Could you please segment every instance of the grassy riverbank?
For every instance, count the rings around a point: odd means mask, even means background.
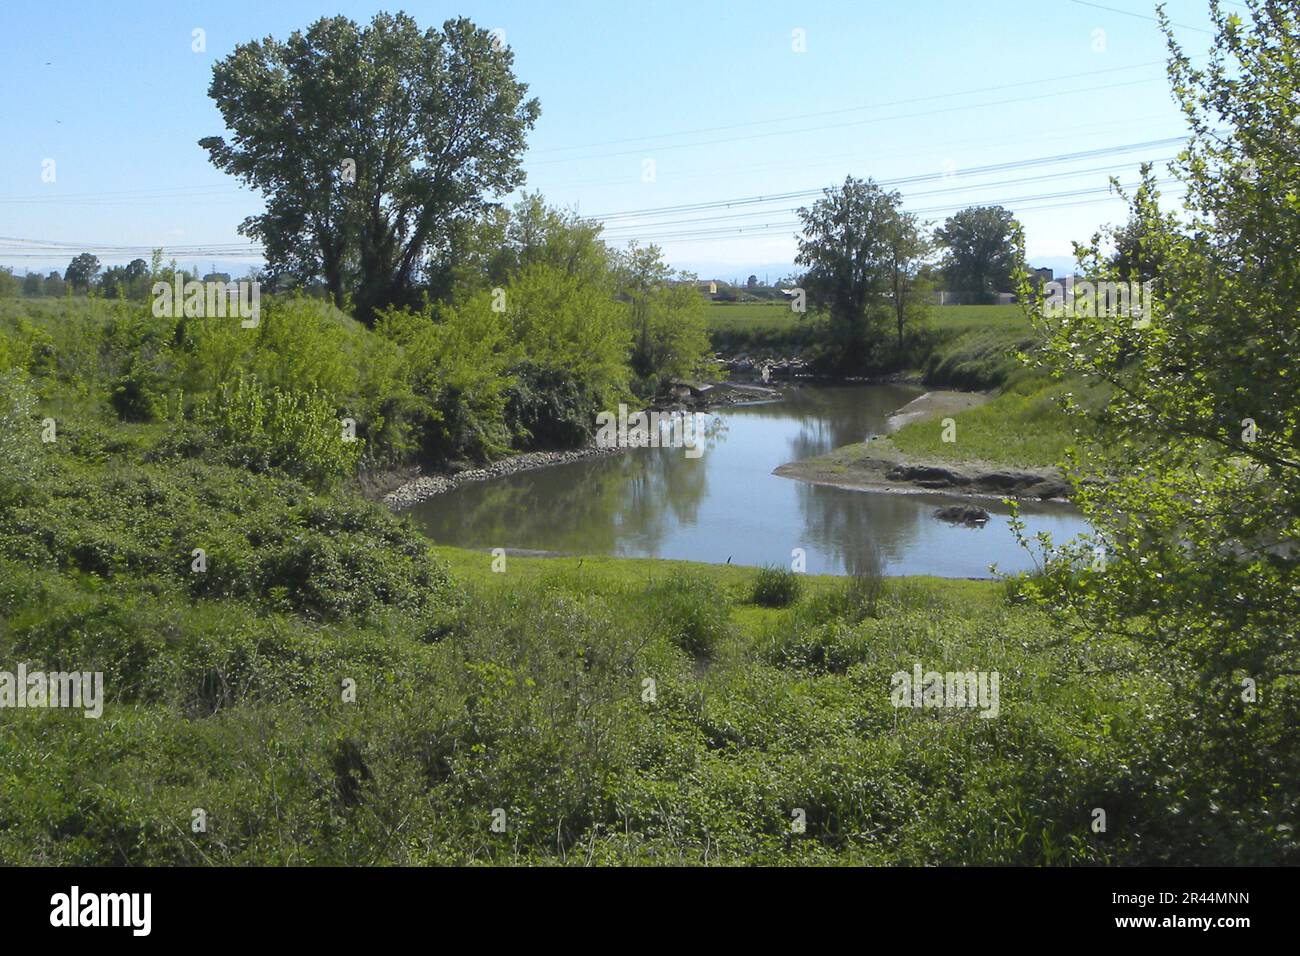
[[[1225,783],[1209,772],[1185,781],[1166,759],[1181,704],[1121,637],[1078,647],[1002,583],[928,579],[820,578],[734,567],[633,559],[508,557],[498,572],[490,554],[434,546],[403,520],[315,475],[309,430],[252,434],[214,427],[196,443],[188,419],[131,422],[130,382],[171,373],[187,353],[168,351],[139,316],[71,313],[67,324],[10,320],[5,347],[35,384],[6,379],[10,443],[4,465],[22,477],[0,484],[0,669],[102,672],[103,717],[88,720],[79,710],[5,709],[0,718],[0,862],[53,864],[506,863],[964,863],[1227,862],[1269,858],[1263,826],[1182,812]],[[893,674],[923,671],[999,674],[999,697],[979,707],[895,708]],[[271,375],[320,375],[335,333],[348,341],[362,332],[327,316],[297,346],[249,356]],[[1092,831],[1095,806],[1113,813],[1108,833]],[[57,440],[38,442],[45,416],[55,420]]]
[[[0,724],[0,861],[52,863],[826,862],[925,863],[1085,862],[1157,854],[1142,830],[1117,838],[1091,836],[1084,806],[1132,774],[1131,759],[1103,730],[1147,713],[1122,678],[1082,682],[1066,673],[1067,655],[1045,618],[1009,601],[1007,590],[991,582],[802,578],[776,608],[753,603],[757,570],[644,560],[509,557],[499,573],[490,554],[434,547],[374,505],[227,467],[139,462],[128,428],[118,440],[88,456],[79,444],[50,465],[45,480],[4,510],[0,530],[0,659],[104,672],[107,701],[100,721],[70,711],[10,710]],[[982,720],[978,712],[894,709],[890,674],[922,668],[1000,671],[999,718]],[[206,543],[207,570],[195,572],[189,545]]]
[[[909,423],[888,439],[903,455],[921,459],[1025,468],[1046,468],[1060,463],[1073,443],[1073,431],[1079,424],[1062,409],[1061,403],[1068,395],[1086,405],[1096,404],[1096,396],[1081,391],[1077,383],[1054,383],[1043,377],[1024,376],[1015,380],[989,401],[976,407]],[[954,427],[948,430],[943,422],[950,417]]]

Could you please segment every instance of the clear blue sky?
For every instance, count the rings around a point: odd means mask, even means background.
[[[519,74],[543,106],[525,161],[529,189],[540,189],[551,202],[594,215],[823,188],[850,174],[882,180],[931,175],[932,181],[900,186],[910,206],[940,220],[946,208],[1006,199],[1026,227],[1030,259],[1061,267],[1074,241],[1125,215],[1120,201],[1096,202],[1112,172],[1130,181],[1139,160],[1172,157],[1175,145],[973,175],[972,168],[1161,140],[1186,132],[1164,77],[1165,52],[1149,0],[1068,0],[902,0],[857,2],[528,0],[391,3],[241,0],[199,3],[9,2],[0,7],[0,261],[19,270],[63,268],[71,256],[64,248],[33,253],[33,240],[75,245],[193,247],[244,243],[236,228],[261,202],[211,166],[196,140],[224,129],[206,92],[212,64],[241,42],[267,35],[282,38],[322,16],[342,13],[362,22],[378,9],[403,9],[428,26],[463,13],[484,27],[504,29]],[[609,222],[610,239],[660,239],[670,262],[711,278],[786,275],[795,249],[790,209],[806,199],[742,207],[624,218]],[[1171,0],[1168,7],[1189,52],[1203,56],[1211,39],[1206,0]],[[248,257],[181,256],[182,261],[243,272]],[[191,51],[195,27],[206,32],[206,52]],[[55,160],[55,182],[41,181],[46,159]],[[794,30],[804,30],[806,52],[794,51]],[[101,252],[105,264],[133,257]],[[646,160],[654,161],[654,181],[645,181]],[[699,230],[747,229],[701,236]]]

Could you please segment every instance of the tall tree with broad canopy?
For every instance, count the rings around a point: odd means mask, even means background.
[[[1047,339],[1042,356],[1052,371],[1111,389],[1095,437],[1081,430],[1082,447],[1072,466],[1078,503],[1096,532],[1095,543],[1050,549],[1044,573],[1028,586],[1095,648],[1111,647],[1112,665],[1173,687],[1181,706],[1176,714],[1150,714],[1142,733],[1162,735],[1161,761],[1128,769],[1129,780],[1115,783],[1154,801],[1171,826],[1200,827],[1205,860],[1251,859],[1256,847],[1287,846],[1291,863],[1300,858],[1300,645],[1295,627],[1300,617],[1300,335],[1295,308],[1300,295],[1300,86],[1300,9],[1290,2],[1247,0],[1247,16],[1210,4],[1217,35],[1207,64],[1197,68],[1179,46],[1162,7],[1158,15],[1170,49],[1169,78],[1193,135],[1170,170],[1186,190],[1177,218],[1164,211],[1150,167],[1130,201],[1132,218],[1116,240],[1139,236],[1144,269],[1154,271],[1153,305],[1146,316],[1033,315]],[[1103,236],[1075,249],[1088,274],[1105,281],[1135,281],[1148,275],[1110,252]],[[1199,785],[1189,788],[1179,774],[1196,766]]]
[[[846,369],[860,366],[865,360],[886,311],[885,296],[890,293],[896,275],[894,264],[903,244],[894,242],[907,231],[901,208],[901,193],[886,191],[871,180],[860,180],[849,176],[840,187],[825,190],[822,198],[798,211],[803,224],[795,264],[808,267],[800,281],[811,302],[828,310],[839,361]]]
[[[1000,206],[968,207],[953,215],[935,233],[935,241],[946,250],[943,265],[945,277],[951,291],[956,292],[966,304],[982,304],[996,302],[998,292],[1011,291],[1017,259],[1015,240],[1017,225],[1012,212]]]
[[[380,13],[364,28],[344,16],[324,18],[282,42],[269,38],[244,44],[214,66],[209,92],[233,136],[200,139],[214,164],[265,194],[267,211],[244,221],[240,232],[262,242],[271,273],[323,279],[336,306],[351,296],[359,318],[370,322],[377,307],[415,304],[423,288],[438,288],[450,266],[452,239],[484,208],[486,197],[503,195],[524,182],[519,159],[541,108],[512,71],[513,53],[464,17],[423,31],[409,15]]]

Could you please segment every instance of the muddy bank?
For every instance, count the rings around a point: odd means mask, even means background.
[[[1072,488],[1056,468],[1010,468],[997,463],[977,461],[955,462],[917,459],[906,456],[885,436],[876,436],[864,443],[849,445],[822,456],[779,466],[773,474],[802,481],[854,490],[900,493],[942,493],[994,499],[1063,500],[1069,498]],[[888,418],[888,431],[892,433],[907,424],[963,411],[989,401],[989,394],[951,391],[933,391],[922,395],[894,413]]]

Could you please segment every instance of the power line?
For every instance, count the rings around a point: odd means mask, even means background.
[[[261,256],[265,249],[257,243],[213,243],[122,245],[44,240],[0,236],[0,256],[17,259],[49,259],[83,252],[118,257],[151,255],[154,249],[161,247],[168,256],[196,258],[240,258]],[[645,222],[619,223],[622,219],[675,215],[809,198],[823,194],[823,188],[619,212],[591,218],[609,225],[606,234],[611,238],[628,238],[647,235],[663,228],[790,213],[793,209],[757,210],[739,214]],[[1069,162],[1178,144],[1187,141],[1187,136],[1162,139],[968,168],[954,174],[967,179],[993,173]],[[916,193],[913,197],[954,192],[979,191],[1016,183],[1075,177],[1128,166],[1124,164],[1081,170],[1066,170],[1041,176],[987,183],[963,183],[959,186]],[[937,172],[881,181],[882,186],[918,184],[948,178],[955,173]],[[1079,193],[1060,193],[1002,201],[982,200],[987,204],[1007,204],[1075,195]],[[959,203],[953,206],[935,207],[935,211],[957,208],[970,203]]]
[[[724,176],[732,177],[741,172],[758,171],[811,170],[842,164],[843,159],[862,163],[925,156],[927,162],[932,161],[936,152],[935,145],[931,143],[922,148],[916,146],[886,151],[868,150],[861,147],[838,153],[819,153],[817,162],[781,160],[757,163],[728,163],[723,166],[691,166],[689,172],[673,171],[670,176],[671,182]],[[1159,114],[1147,114],[1100,122],[1072,124],[1068,131],[1050,131],[1047,135],[1017,137],[1013,144],[1027,144],[1065,139],[1078,142],[1084,132],[1107,130],[1138,125],[1149,129]],[[1010,142],[1005,135],[943,141],[943,152],[950,156],[959,151],[973,151],[986,146],[1005,146]],[[547,180],[547,188],[554,189],[573,187],[596,187],[606,185],[627,185],[632,177],[626,174],[600,179],[585,177],[566,180]]]
[[[570,150],[587,149],[667,138],[724,131],[861,111],[894,107],[942,99],[1000,91],[1027,86],[1040,86],[1044,83],[1089,77],[1165,65],[1163,59],[1133,65],[1057,76],[910,98],[879,103],[794,114],[742,123],[692,129],[644,136],[538,149],[536,153],[548,153]]]
[[[766,238],[789,234],[788,230],[795,227],[776,224],[748,232],[743,236],[739,236],[730,234],[686,239],[681,241],[688,244],[700,242],[733,241],[739,238]],[[1113,197],[1106,199],[1089,199],[1055,203],[1030,208],[1024,211],[1034,212],[1049,211],[1066,208],[1094,206],[1114,201]]]
[[[941,189],[910,193],[907,198],[912,199],[924,196],[939,195],[957,192],[979,191],[1004,186],[1071,178],[1103,172],[1112,172],[1128,169],[1132,163],[1098,167],[1085,170],[1069,170],[1061,172],[979,184],[966,184]],[[783,212],[790,213],[796,212],[798,207],[788,207],[777,210],[760,210],[721,216],[710,216],[697,219],[673,220],[611,226],[601,232],[603,236],[654,227],[741,219],[765,216]],[[1152,163],[1168,162],[1174,157],[1165,157]]]
[[[721,233],[735,237],[747,232],[756,233],[762,230],[781,230],[800,227],[801,222],[796,219],[746,226],[718,227],[672,232],[644,232],[640,234],[619,236],[623,240],[638,238],[658,240],[684,239]],[[1026,206],[1024,204],[1059,199],[1069,199],[1101,193],[1113,193],[1113,188],[1109,186],[1097,187],[983,201],[988,205],[997,205],[1034,212],[1051,206]],[[905,211],[921,215],[948,212],[962,208],[967,204],[959,202],[942,205],[920,208],[904,208]],[[1156,185],[1165,185],[1178,180],[1168,178],[1156,181]],[[1128,183],[1121,188],[1134,189],[1139,183]],[[1093,200],[1090,202],[1112,201],[1109,197],[1102,200]]]
[[[1189,137],[1180,136],[1158,140],[1120,145],[1032,159],[1006,162],[955,170],[955,175],[964,177],[1094,158],[1145,149],[1161,148],[1185,142]],[[814,197],[825,193],[824,187],[781,193],[737,198],[733,199],[631,210],[587,217],[598,222],[607,223],[614,219],[700,210]],[[894,186],[933,181],[945,178],[949,173],[942,171],[878,181],[879,186]]]
[[[1155,82],[1165,78],[1155,77],[1136,81],[1061,91],[1033,96],[952,107],[917,113],[906,114],[789,130],[780,130],[735,137],[689,143],[659,146],[650,151],[658,153],[673,150],[694,148],[700,146],[736,143],[775,136],[793,136],[807,133],[879,123],[900,119],[911,119],[1004,105],[1056,98],[1079,93],[1096,92]],[[532,166],[549,165],[595,159],[615,158],[630,155],[645,155],[647,149],[636,149],[585,156],[536,161]]]
[[[1160,22],[1158,18],[1096,3],[1089,0],[1070,0],[1068,1],[1077,4],[1148,21],[1156,23]],[[1171,25],[1194,32],[1205,34],[1214,35],[1214,31],[1179,23],[1175,23],[1171,21]]]

